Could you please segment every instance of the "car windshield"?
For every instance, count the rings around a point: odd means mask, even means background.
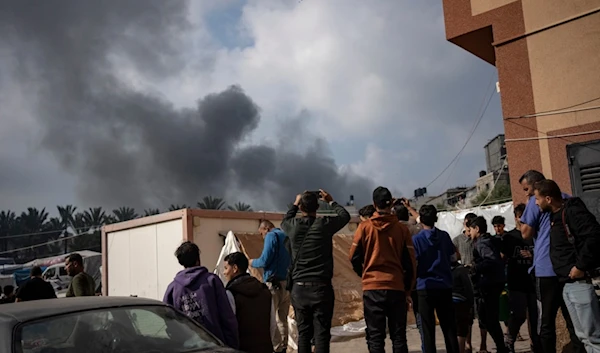
[[[18,340],[15,345],[15,351],[21,353],[126,353],[153,353],[166,352],[170,353],[197,352],[223,346],[220,342],[185,316],[168,307],[158,306],[133,306],[102,309],[51,317],[25,323],[18,328]]]

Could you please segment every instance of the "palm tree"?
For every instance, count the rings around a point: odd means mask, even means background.
[[[61,218],[53,217],[43,225],[43,229],[45,236],[45,241],[49,242],[59,239],[61,235],[65,234],[65,229],[62,217]],[[47,255],[52,255],[60,253],[63,245],[59,242],[48,243],[45,247],[40,246],[38,253],[46,251]]]
[[[253,211],[251,205],[241,202],[239,202],[232,206],[228,206],[227,208],[232,211],[251,212]]]
[[[6,237],[13,234],[17,231],[18,223],[17,218],[15,213],[9,210],[0,212],[0,239],[3,240],[1,249],[4,251],[8,250],[8,245],[9,241]]]
[[[174,211],[182,209],[184,209],[188,208],[188,206],[184,204],[180,206],[181,205],[175,204],[171,204],[168,209],[168,211]]]
[[[115,217],[117,222],[122,222],[138,218],[138,214],[136,214],[134,209],[129,207],[120,207],[117,209],[113,210],[113,213]]]
[[[72,226],[74,212],[77,210],[77,207],[71,205],[67,205],[63,207],[61,206],[57,206],[57,210],[58,210],[60,216],[60,220],[63,230],[65,230],[66,231],[68,227]],[[75,232],[78,230],[74,230]]]
[[[144,216],[147,216],[156,215],[160,213],[160,210],[158,209],[148,209],[144,210]]]
[[[83,213],[83,219],[86,225],[91,228],[98,228],[106,223],[107,217],[105,211],[100,207],[96,207],[94,208],[90,208]]]
[[[99,228],[101,224],[99,222],[103,213],[100,207],[83,212],[85,213],[76,213],[73,218],[73,227],[78,229],[76,236],[68,241],[68,246],[65,245],[65,253],[74,251],[87,250],[99,250],[101,246],[101,240],[100,236],[101,232]]]
[[[225,205],[225,201],[221,198],[214,198],[211,196],[206,196],[202,198],[202,201],[197,203],[197,207],[201,209],[207,209],[220,210],[224,209]]]
[[[39,210],[37,208],[29,207],[26,212],[22,212],[21,216],[18,219],[18,225],[19,233],[24,234],[31,234],[31,236],[15,239],[18,246],[33,246],[45,242],[48,238],[46,233],[44,233],[44,224],[48,218],[48,213],[45,209]],[[30,256],[37,257],[37,254],[45,251],[40,247],[32,247],[31,251],[26,251],[26,256]]]

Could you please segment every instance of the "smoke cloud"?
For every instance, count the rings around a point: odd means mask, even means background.
[[[340,201],[346,201],[351,193],[361,202],[368,202],[373,185],[368,180],[349,173],[340,172],[324,141],[309,133],[303,126],[304,116],[294,118],[282,125],[278,143],[271,145],[248,145],[248,139],[260,126],[260,109],[241,87],[233,85],[225,90],[199,99],[195,108],[180,109],[158,94],[137,88],[116,72],[119,59],[134,64],[137,70],[147,76],[160,79],[177,73],[186,63],[181,51],[182,37],[193,27],[188,21],[188,3],[183,1],[146,0],[130,1],[15,1],[0,1],[0,47],[9,48],[14,62],[12,75],[24,84],[36,89],[30,103],[43,132],[41,146],[52,153],[64,169],[78,177],[77,194],[83,203],[106,206],[166,207],[170,204],[193,204],[204,196],[225,197],[228,202],[247,201],[257,208],[283,209],[293,199],[295,194],[305,189],[326,188]]]

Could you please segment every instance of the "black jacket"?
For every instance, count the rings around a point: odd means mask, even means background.
[[[506,278],[505,273],[505,263],[500,254],[501,246],[501,239],[487,234],[484,234],[475,241],[473,255],[474,255],[472,268],[471,271],[473,274],[473,284],[478,287],[480,287],[496,283],[504,283]]]
[[[345,208],[337,203],[332,202],[333,210],[338,216],[319,217],[315,218],[307,217],[296,217],[298,211],[298,207],[293,205],[288,211],[284,217],[281,224],[281,228],[290,239],[292,265],[296,260],[296,268],[291,275],[294,282],[300,281],[311,282],[330,282],[333,276],[333,252],[332,237],[350,221],[351,217]],[[299,259],[295,259],[300,251]],[[314,219],[314,225],[310,226]],[[299,250],[302,243],[302,251]]]
[[[452,267],[453,287],[452,292],[453,298],[457,298],[463,300],[471,306],[473,305],[474,301],[474,292],[472,284],[469,275],[469,270],[461,264],[454,264]]]
[[[555,272],[561,281],[566,282],[570,281],[569,276],[570,270],[574,266],[585,272],[589,272],[593,271],[600,266],[600,225],[593,214],[589,211],[583,202],[580,198],[575,197],[566,200],[562,208],[551,215],[552,225],[550,236],[550,256],[553,266]],[[563,215],[566,222],[566,227],[563,221]]]

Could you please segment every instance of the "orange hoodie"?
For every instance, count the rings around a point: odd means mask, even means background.
[[[350,250],[349,257],[353,264],[362,257],[362,278],[363,290],[396,290],[408,292],[413,288],[416,275],[416,263],[411,234],[407,227],[398,221],[397,216],[390,214],[380,214],[376,212],[370,219],[361,223],[355,232],[353,243]],[[409,284],[404,281],[407,274],[411,281],[409,288],[404,288]],[[412,273],[405,273],[408,269]]]

